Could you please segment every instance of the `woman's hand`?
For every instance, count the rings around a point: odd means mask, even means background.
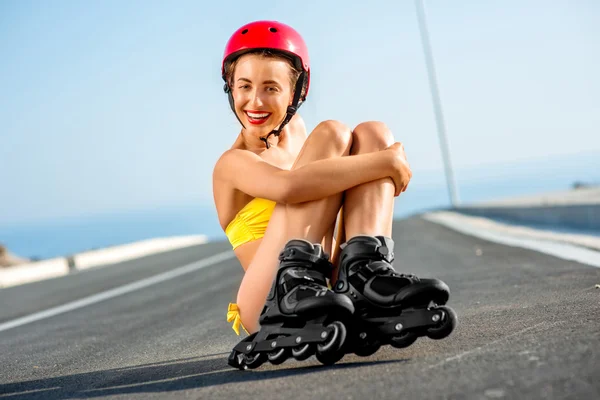
[[[395,196],[398,196],[407,189],[409,183],[412,176],[412,172],[408,163],[402,143],[396,142],[384,150],[390,158],[390,166],[391,172],[390,176],[395,184]]]

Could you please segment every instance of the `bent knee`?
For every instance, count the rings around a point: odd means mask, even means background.
[[[382,150],[388,147],[394,143],[394,138],[392,133],[385,123],[378,121],[369,121],[358,124],[353,132],[353,144],[352,153],[357,154],[363,152],[370,152]]]
[[[352,144],[353,135],[351,129],[340,121],[332,120],[326,120],[319,123],[310,136],[314,135],[314,139],[318,140],[322,146],[334,149],[337,154],[349,153],[349,150]]]

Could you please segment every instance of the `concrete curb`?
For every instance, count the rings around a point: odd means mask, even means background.
[[[487,238],[485,236],[503,235],[515,239],[516,243],[520,241],[539,241],[566,244],[592,250],[596,252],[596,257],[600,257],[600,235],[591,235],[584,231],[565,232],[535,228],[530,226],[504,223],[500,221],[488,218],[463,214],[458,212],[446,211],[438,211],[422,214],[422,218],[451,228],[452,229],[468,234],[476,232],[475,236]]]
[[[589,204],[585,205],[543,206],[513,207],[488,207],[484,206],[474,207],[459,207],[452,210],[467,215],[498,219],[521,224],[533,224],[600,232],[600,204]]]
[[[105,266],[146,256],[190,246],[207,243],[207,237],[203,235],[194,235],[192,236],[185,236],[150,239],[123,245],[85,252],[65,257],[61,257],[0,269],[0,288],[4,288],[67,275],[72,272],[98,267]]]
[[[467,204],[445,211],[453,211],[468,215],[502,220],[519,224],[543,225],[555,228],[567,228],[579,230],[600,232],[600,187],[588,187],[571,190],[546,193],[542,194],[471,204]]]

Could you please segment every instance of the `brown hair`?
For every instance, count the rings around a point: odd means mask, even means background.
[[[293,92],[302,71],[303,70],[296,67],[294,58],[282,52],[268,49],[257,49],[245,53],[242,55],[250,54],[254,54],[264,58],[274,59],[278,59],[286,61],[290,67],[290,84]],[[226,83],[232,88],[235,68],[241,56],[239,56],[231,61],[226,62],[224,67]],[[302,97],[306,96],[307,86],[307,80],[305,80],[302,90]]]

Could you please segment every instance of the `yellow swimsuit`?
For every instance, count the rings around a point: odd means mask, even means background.
[[[232,245],[234,250],[243,244],[263,237],[276,203],[270,200],[259,198],[254,198],[240,210],[227,227],[225,231],[227,237]]]
[[[264,236],[267,226],[276,204],[274,201],[260,198],[255,198],[242,208],[228,225],[225,232],[234,250],[238,247],[248,242],[262,238]],[[240,335],[240,325],[248,334],[248,332],[241,322],[238,305],[230,302],[227,314],[227,322],[234,322],[232,327],[236,334]]]

